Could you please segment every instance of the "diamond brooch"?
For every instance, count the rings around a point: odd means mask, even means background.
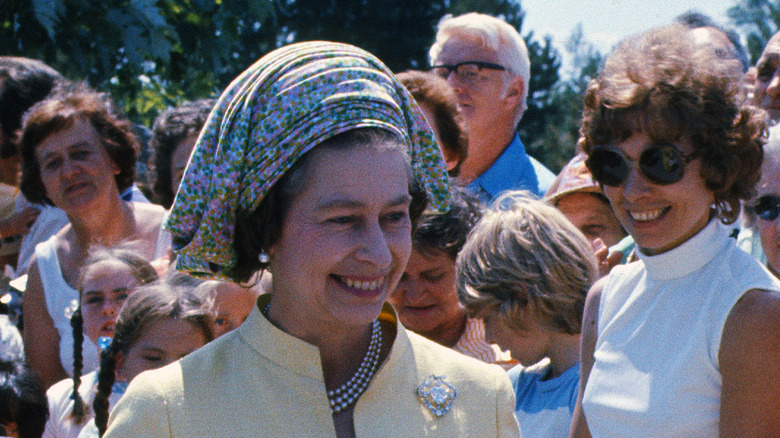
[[[452,384],[445,380],[446,376],[437,376],[433,374],[426,378],[423,382],[417,389],[417,393],[424,405],[437,417],[441,417],[448,412],[457,396],[457,391]]]

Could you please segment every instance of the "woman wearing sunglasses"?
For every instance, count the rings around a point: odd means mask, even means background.
[[[738,107],[737,66],[718,58],[710,47],[696,45],[683,27],[674,26],[652,30],[623,42],[609,57],[601,74],[588,86],[579,145],[588,156],[587,166],[602,185],[620,222],[636,241],[638,262],[615,267],[609,276],[597,283],[588,295],[583,321],[580,389],[571,433],[573,437],[604,436],[686,437],[719,436],[780,436],[780,373],[776,373],[780,357],[780,283],[750,255],[737,248],[728,226],[739,214],[741,201],[750,198],[760,172],[764,126],[758,110]]]

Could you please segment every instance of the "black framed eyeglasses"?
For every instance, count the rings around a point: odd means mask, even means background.
[[[686,156],[676,146],[669,144],[651,145],[639,155],[638,166],[645,177],[654,184],[665,185],[676,183],[683,178],[686,165],[695,158],[696,152]],[[621,186],[627,178],[631,168],[635,165],[635,161],[630,159],[619,149],[609,146],[596,146],[590,152],[586,161],[586,165],[592,174],[595,180],[604,185],[611,186]]]
[[[479,76],[479,72],[483,69],[504,71],[508,69],[501,65],[489,62],[475,61],[466,61],[451,65],[444,64],[440,65],[435,65],[429,68],[430,72],[445,79],[452,73],[454,72],[461,81],[470,83],[476,80]]]
[[[763,220],[768,221],[775,221],[780,215],[780,197],[773,195],[760,196],[752,207],[758,217]]]

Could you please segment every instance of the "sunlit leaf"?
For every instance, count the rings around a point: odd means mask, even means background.
[[[65,8],[64,0],[32,0],[33,8],[35,17],[40,24],[44,27],[50,39],[55,39],[56,27],[59,23],[59,19]]]

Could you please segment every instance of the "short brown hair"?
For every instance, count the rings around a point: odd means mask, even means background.
[[[213,106],[216,101],[212,99],[202,99],[194,101],[185,102],[176,107],[168,108],[155,119],[152,130],[152,136],[149,143],[150,155],[148,167],[149,182],[156,201],[165,207],[170,209],[176,194],[171,187],[172,180],[171,165],[172,157],[180,143],[193,133],[198,133],[204,125]]]
[[[509,191],[499,197],[471,232],[457,259],[457,287],[459,299],[469,313],[476,316],[495,311],[504,325],[521,331],[525,328],[522,314],[529,310],[539,324],[552,330],[569,334],[580,334],[585,299],[588,291],[598,277],[597,263],[591,245],[582,233],[556,208],[544,201],[534,199],[528,191]]]
[[[701,175],[708,189],[713,192],[718,213],[724,223],[731,223],[739,216],[741,199],[749,199],[758,180],[766,129],[762,110],[749,106],[742,106],[740,84],[741,68],[738,61],[719,58],[710,45],[697,45],[686,28],[678,24],[654,29],[623,41],[608,58],[599,76],[589,84],[585,98],[579,147],[588,154],[593,147],[623,141],[636,132],[642,132],[656,142],[673,142],[681,138],[689,139],[701,161]]]
[[[412,95],[419,105],[428,104],[432,110],[435,120],[431,121],[435,126],[440,137],[441,147],[457,159],[457,165],[448,173],[452,177],[458,176],[461,166],[467,155],[468,143],[464,120],[457,106],[457,99],[453,91],[445,80],[435,75],[424,72],[411,70],[396,74],[397,78]]]
[[[22,156],[22,177],[20,187],[26,198],[33,202],[54,205],[46,195],[46,190],[41,179],[39,163],[35,152],[38,145],[48,137],[71,126],[77,120],[82,119],[87,121],[95,128],[102,140],[102,145],[112,161],[121,171],[114,177],[120,194],[133,184],[135,176],[135,166],[139,148],[138,140],[132,131],[132,125],[124,118],[113,104],[107,94],[94,91],[82,84],[58,88],[50,97],[33,106],[24,118],[20,147]]]

